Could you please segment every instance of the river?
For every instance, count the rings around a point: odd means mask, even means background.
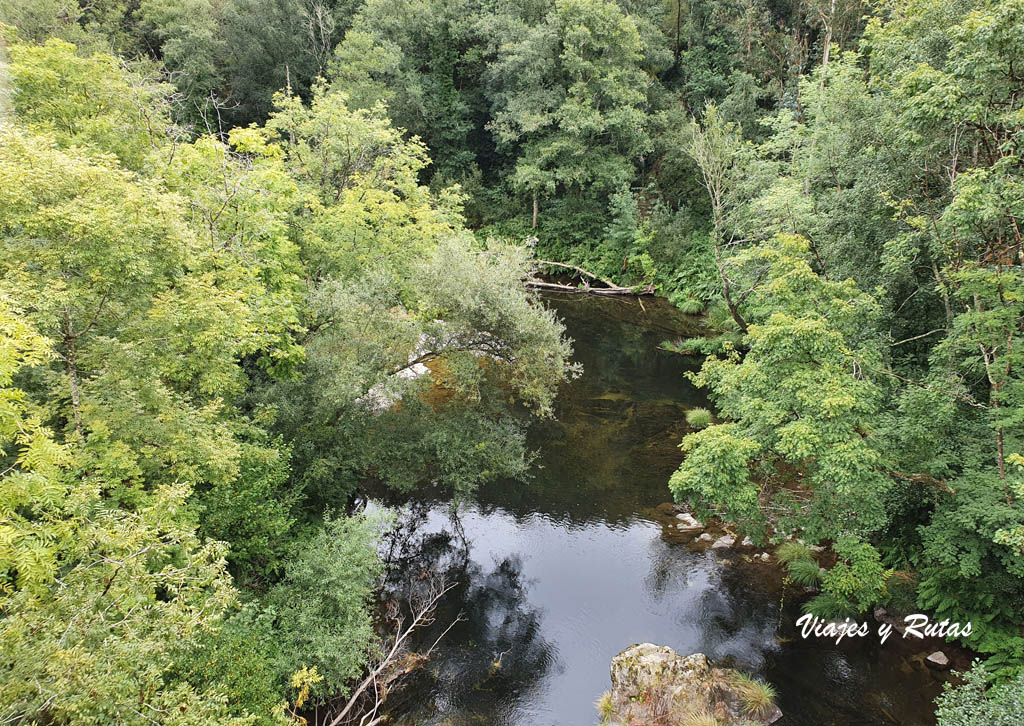
[[[427,646],[459,615],[463,616],[436,647],[430,662],[388,706],[400,726],[593,726],[598,720],[593,703],[609,686],[610,658],[633,643],[647,641],[670,646],[682,654],[697,652],[763,677],[777,687],[784,726],[929,726],[934,723],[931,702],[941,690],[942,677],[921,665],[921,653],[894,639],[881,647],[874,636],[840,645],[800,638],[793,624],[799,613],[798,592],[784,590],[776,568],[750,561],[751,550],[716,553],[694,544],[677,530],[668,508],[667,479],[682,458],[677,444],[686,431],[685,410],[708,402],[682,375],[700,362],[658,349],[662,341],[692,334],[693,322],[663,301],[567,295],[548,299],[564,320],[585,373],[560,391],[556,419],[533,424],[529,442],[540,452],[532,479],[524,483],[499,482],[483,488],[474,502],[454,510],[443,493],[427,489],[401,501],[404,546],[441,566],[459,583],[441,605],[435,625],[420,638]]]

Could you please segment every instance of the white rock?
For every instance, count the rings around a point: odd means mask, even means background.
[[[735,543],[735,537],[727,535],[723,535],[712,544],[712,549],[720,549],[732,547]]]
[[[703,533],[697,538],[699,541],[710,542],[714,540],[714,537],[708,533]]]
[[[741,543],[741,546],[748,547],[753,546],[753,542],[749,536],[745,536]]]
[[[950,667],[950,662],[947,656],[941,651],[935,651],[926,657],[926,661],[929,666],[940,670],[944,670]]]
[[[676,518],[681,521],[677,526],[681,529],[687,530],[702,529],[703,525],[691,515],[687,513],[681,513],[676,515]]]

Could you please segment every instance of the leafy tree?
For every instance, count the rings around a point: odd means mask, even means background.
[[[0,300],[0,443],[6,464],[0,485],[3,496],[0,524],[4,545],[0,553],[3,582],[0,639],[4,677],[0,683],[4,718],[59,723],[146,723],[156,714],[179,723],[247,723],[227,716],[225,693],[207,683],[199,689],[164,678],[175,643],[199,637],[210,630],[234,595],[223,567],[222,548],[214,543],[203,544],[177,515],[189,491],[184,485],[161,487],[144,505],[131,512],[105,506],[95,481],[71,475],[79,468],[72,447],[60,445],[40,421],[39,412],[23,391],[11,385],[15,375],[46,362],[53,350],[5,300]]]
[[[38,595],[52,581],[58,566],[58,558],[52,542],[62,530],[59,514],[63,488],[60,481],[61,471],[70,465],[69,451],[56,441],[41,419],[44,412],[33,404],[26,392],[13,385],[15,376],[24,369],[45,363],[53,356],[51,343],[35,331],[18,313],[7,298],[0,298],[0,437],[3,470],[0,530],[1,605],[6,597],[22,590]]]
[[[751,287],[746,310],[751,322],[743,341],[746,353],[741,357],[727,342],[723,357],[709,357],[692,380],[710,389],[724,422],[684,436],[682,447],[688,456],[669,482],[674,494],[697,505],[704,514],[715,514],[762,534],[770,524],[776,532],[803,531],[811,541],[840,535],[863,538],[883,526],[888,518],[881,501],[892,482],[886,474],[883,443],[871,435],[886,387],[878,372],[881,364],[879,342],[874,329],[879,311],[877,303],[850,283],[832,282],[816,275],[807,262],[808,246],[800,237],[778,237],[773,245],[751,248],[736,259],[743,283]],[[845,571],[835,571],[828,592],[846,602],[851,597],[859,610],[869,604],[865,596],[853,596],[853,588],[842,583],[850,577]],[[852,540],[846,547],[852,562],[867,557]]]
[[[502,48],[502,58],[488,70],[495,87],[492,129],[501,143],[521,148],[512,179],[514,189],[534,199],[534,227],[537,220],[537,199],[561,189],[577,192],[588,190],[611,192],[632,180],[634,161],[650,147],[643,112],[649,78],[641,67],[644,47],[634,19],[606,0],[558,0],[542,25],[531,28],[527,35]]]
[[[301,188],[312,197],[299,239],[303,261],[314,276],[348,277],[385,256],[396,271],[405,271],[410,260],[431,247],[437,238],[453,233],[462,223],[457,210],[457,197],[447,192],[438,197],[419,183],[418,174],[429,162],[423,145],[414,140],[406,141],[379,111],[350,111],[344,95],[319,85],[309,106],[296,97],[280,97],[281,108],[268,122],[264,134],[284,152],[285,167]]]
[[[248,716],[249,722],[268,726],[293,722],[284,717],[287,701],[284,696],[288,691],[282,687],[282,676],[279,672],[281,649],[272,614],[260,609],[256,603],[247,603],[234,612],[226,615],[217,630],[196,641],[187,644],[177,650],[172,676],[186,681],[196,688],[202,688],[210,683],[218,683],[226,694],[226,706],[231,716]]]
[[[492,146],[482,133],[484,102],[481,78],[483,67],[479,57],[487,36],[477,27],[480,9],[488,4],[477,0],[370,0],[362,5],[352,27],[336,49],[330,73],[334,87],[345,92],[354,108],[370,107],[377,99],[386,102],[388,114],[396,126],[422,139],[433,161],[432,172],[440,178],[460,182],[474,163],[477,155]]]
[[[78,55],[75,45],[51,38],[42,46],[12,45],[9,50],[11,57],[12,105],[22,124],[37,132],[53,135],[61,146],[74,145],[116,155],[121,164],[132,169],[139,169],[153,150],[164,142],[171,129],[166,100],[169,87],[123,67],[122,63],[110,55],[98,53],[85,57]]]
[[[529,267],[522,250],[500,247],[476,251],[463,239],[443,243],[411,268],[400,291],[393,286],[389,269],[349,280],[326,282],[317,288],[311,301],[311,328],[317,330],[306,344],[308,359],[305,380],[280,383],[270,398],[283,401],[280,424],[295,444],[296,469],[322,497],[345,495],[366,472],[398,486],[406,487],[428,476],[439,479],[465,495],[478,483],[502,475],[521,475],[525,469],[523,432],[504,404],[508,386],[541,415],[549,415],[556,385],[574,373],[560,324],[519,286]]]
[[[223,60],[228,50],[223,30],[223,15],[227,4],[218,0],[174,0],[167,2],[144,0],[139,5],[137,13],[142,31],[152,38],[152,45],[158,49],[161,59],[184,98],[183,118],[200,120],[209,132],[222,132],[217,116],[220,97],[226,86],[226,71]]]
[[[374,547],[381,522],[369,517],[326,518],[322,528],[289,559],[284,579],[270,594],[269,603],[276,620],[275,634],[279,642],[278,669],[286,677],[306,664],[315,667],[323,679],[315,689],[321,699],[345,693],[345,684],[358,675],[368,656],[367,645],[373,635],[372,622],[368,608],[373,590],[383,569]]]
[[[734,299],[730,277],[724,264],[730,248],[738,244],[736,214],[740,206],[736,200],[739,177],[743,172],[742,160],[744,147],[739,130],[735,125],[724,120],[714,104],[707,104],[702,122],[692,121],[687,151],[698,167],[711,204],[712,220],[711,245],[724,299],[732,317],[741,332],[747,333],[747,324],[739,312],[740,301]]]

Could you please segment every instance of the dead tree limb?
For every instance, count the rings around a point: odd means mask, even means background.
[[[612,288],[593,287],[588,285],[578,286],[534,280],[526,280],[525,285],[532,288],[571,293],[581,293],[612,296],[619,295],[654,295],[653,285],[647,285],[639,287],[621,287],[617,286]]]
[[[578,273],[593,280],[599,281],[612,288],[618,287],[614,282],[599,277],[580,267],[569,264],[544,260],[537,260],[537,265],[553,266],[573,270]]]
[[[358,684],[345,704],[326,726],[337,726],[356,721],[362,726],[373,726],[383,720],[383,714],[378,715],[388,693],[388,685],[398,673],[388,675],[388,671],[397,669],[411,635],[416,631],[435,622],[434,613],[439,602],[457,583],[446,584],[442,578],[436,578],[431,581],[426,593],[412,602],[411,620],[406,623],[405,616],[395,617],[396,627],[391,640],[382,650],[382,655],[371,668],[367,676]],[[364,696],[372,696],[372,702],[367,705],[360,718],[356,707],[364,701]],[[458,622],[462,620],[461,614],[442,634],[441,638]],[[439,637],[427,652],[429,654],[437,644]]]
[[[532,278],[525,280],[526,286],[536,288],[563,292],[582,293],[604,295],[654,295],[654,286],[650,284],[638,286],[620,286],[604,278],[599,277],[580,267],[564,263],[544,260],[537,260],[537,265],[557,267],[573,271],[582,277],[589,279],[581,285],[572,285],[545,281]],[[603,287],[591,284],[595,282],[601,283]]]

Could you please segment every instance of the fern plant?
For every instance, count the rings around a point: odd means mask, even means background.
[[[813,559],[807,558],[801,558],[788,563],[788,573],[791,579],[798,584],[807,587],[816,586],[820,583],[825,571]]]
[[[789,540],[780,544],[776,551],[776,557],[781,563],[788,564],[803,559],[810,559],[812,555],[810,548],[805,544],[796,540]]]

